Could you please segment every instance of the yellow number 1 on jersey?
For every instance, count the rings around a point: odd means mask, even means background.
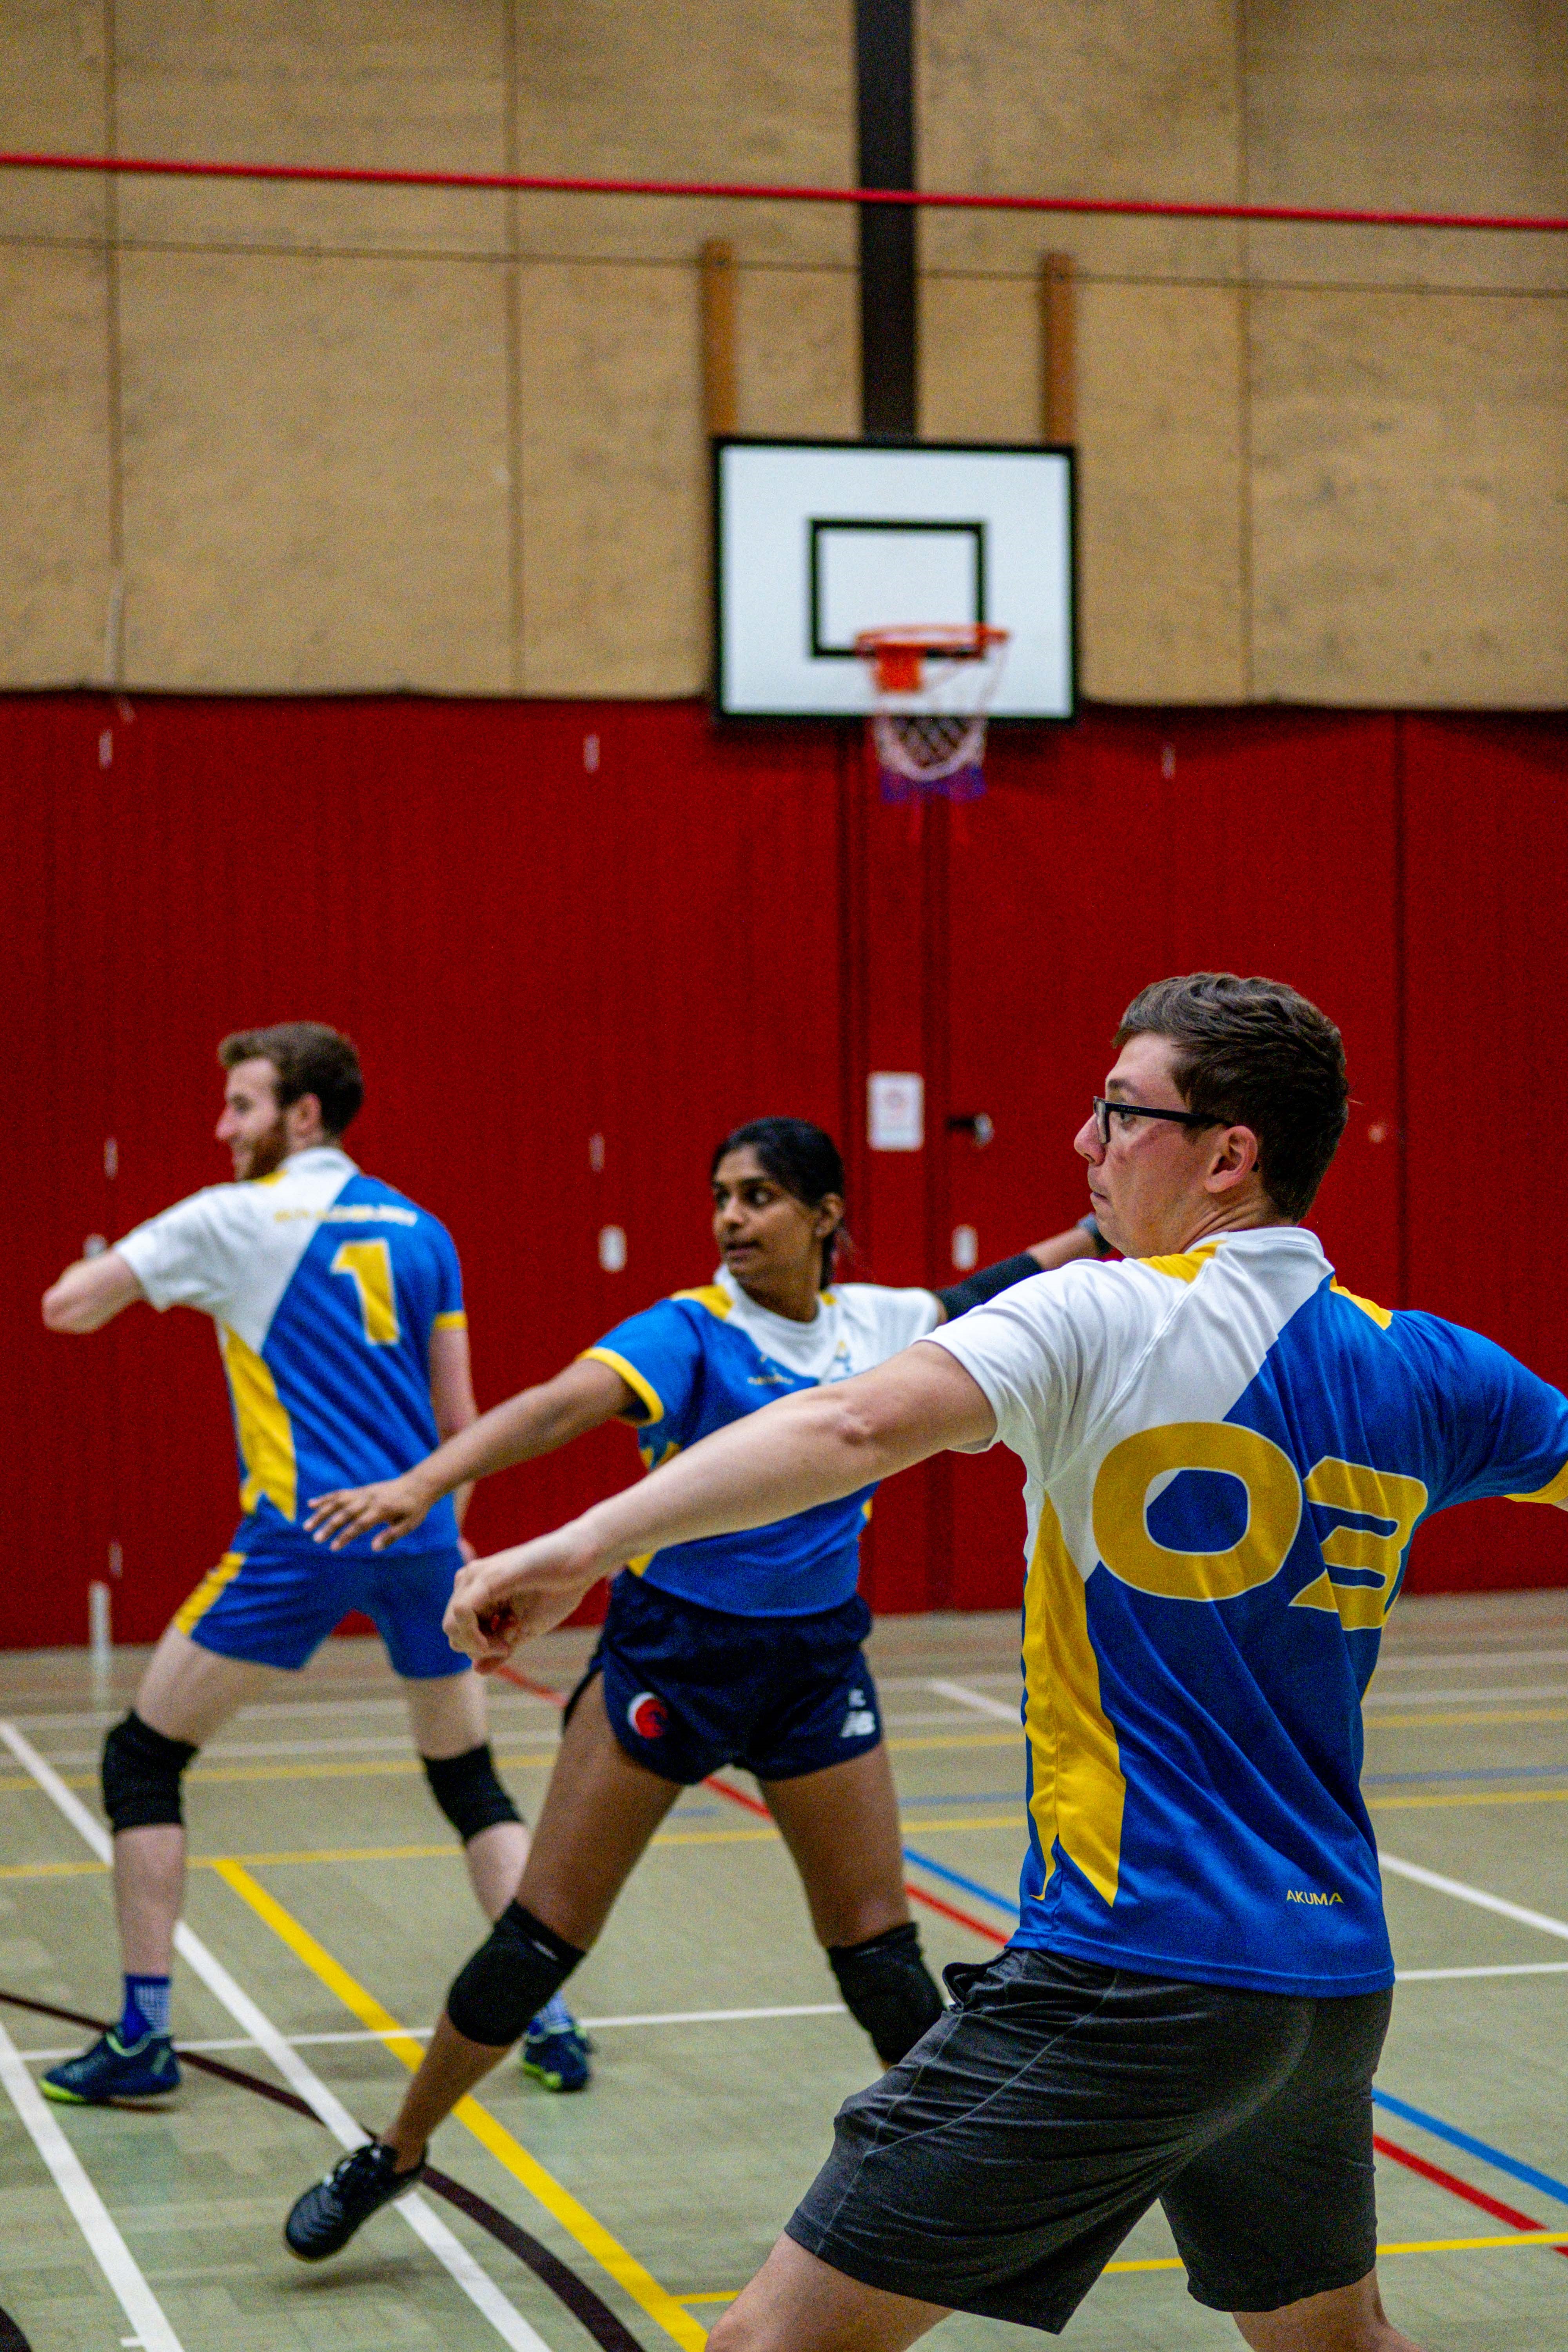
[[[331,1264],[331,1274],[351,1278],[357,1291],[366,1342],[373,1347],[395,1345],[400,1338],[389,1246],[384,1239],[347,1242],[341,1245]]]

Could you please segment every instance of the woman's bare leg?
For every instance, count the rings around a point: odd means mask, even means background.
[[[631,1760],[616,1742],[605,1707],[601,1678],[595,1677],[567,1724],[516,1898],[560,1938],[585,1952],[596,1940],[623,1885],[681,1790]],[[415,2165],[433,2131],[461,2098],[505,2056],[506,2047],[478,2043],[459,2033],[444,2012],[393,2126],[382,2137],[397,2153],[399,2171]]]
[[[801,1875],[816,1937],[825,1948],[853,1946],[909,1921],[910,1914],[904,1889],[900,1831],[895,1789],[885,1744],[853,1759],[795,1778],[762,1784],[762,1791]]]

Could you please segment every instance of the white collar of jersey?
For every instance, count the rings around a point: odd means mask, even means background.
[[[826,1379],[834,1362],[842,1337],[842,1324],[832,1299],[819,1299],[818,1311],[809,1324],[778,1315],[752,1299],[726,1267],[721,1266],[714,1277],[715,1284],[732,1303],[728,1324],[743,1331],[759,1351],[806,1379]]]
[[[357,1164],[336,1144],[306,1147],[287,1156],[275,1173],[293,1175],[341,1170],[347,1175],[358,1173]]]
[[[1291,1224],[1275,1224],[1226,1231],[1215,1236],[1206,1236],[1193,1244],[1186,1255],[1211,1249],[1254,1251],[1286,1249],[1293,1255],[1305,1254],[1327,1262],[1319,1236],[1302,1226]]]

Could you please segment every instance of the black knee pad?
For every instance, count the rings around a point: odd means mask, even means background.
[[[517,2041],[530,2021],[559,1989],[585,1955],[556,1934],[515,1900],[496,1924],[489,1939],[474,1953],[451,1985],[446,2013],[459,2034],[481,2046],[503,2048]]]
[[[521,1819],[517,1807],[496,1774],[490,1745],[486,1741],[459,1755],[443,1759],[423,1759],[425,1771],[435,1800],[465,1844],[484,1831],[501,1822],[518,1822]]]
[[[902,2059],[944,2011],[942,1996],[922,1958],[916,1925],[908,1922],[857,1945],[828,1948],[827,1957],[850,2013],[868,2033],[879,2057],[889,2064]]]
[[[134,1828],[183,1823],[181,1778],[197,1749],[195,1744],[171,1738],[148,1727],[132,1710],[106,1735],[101,1757],[101,1788],[106,1814],[115,1832]]]

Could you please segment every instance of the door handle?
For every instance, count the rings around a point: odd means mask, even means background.
[[[994,1125],[991,1116],[984,1112],[969,1114],[954,1114],[948,1117],[945,1123],[949,1135],[968,1134],[976,1149],[984,1149],[991,1143],[994,1135]]]

